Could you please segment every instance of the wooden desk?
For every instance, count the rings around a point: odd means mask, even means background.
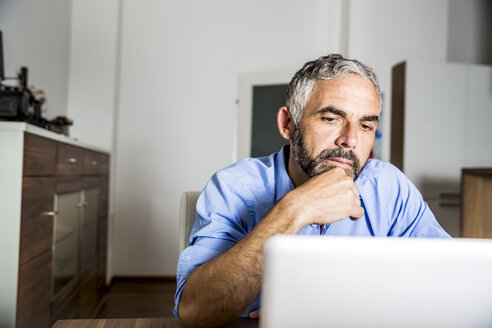
[[[137,318],[135,319],[89,319],[67,320],[58,320],[52,328],[183,328],[176,318]],[[225,327],[232,328],[258,328],[258,320],[247,318],[241,318]]]

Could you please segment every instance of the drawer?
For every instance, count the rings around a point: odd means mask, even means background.
[[[92,151],[86,150],[84,153],[84,174],[91,175],[107,175],[109,171],[109,157],[108,155]]]
[[[24,133],[24,150],[23,173],[24,176],[40,176],[53,175],[55,174],[56,160],[56,142],[48,139],[27,133]]]
[[[58,151],[56,167],[56,171],[57,175],[79,175],[83,174],[84,166],[84,150],[77,147],[64,144],[58,144]]]
[[[19,261],[21,265],[31,260],[43,252],[51,251],[53,230],[53,221],[55,177],[27,177],[23,179],[23,194],[22,199],[21,222],[20,255]]]

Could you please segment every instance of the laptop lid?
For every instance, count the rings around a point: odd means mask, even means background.
[[[464,239],[417,239],[310,236],[275,236],[268,241],[265,248],[260,327],[264,328],[287,327],[492,327],[492,240]]]

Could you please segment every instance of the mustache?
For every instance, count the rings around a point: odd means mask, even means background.
[[[359,161],[356,155],[351,150],[345,151],[343,149],[339,148],[334,148],[336,149],[326,149],[321,152],[318,157],[320,160],[324,160],[334,158],[341,158],[346,159],[351,161],[354,168],[359,167],[360,165]]]

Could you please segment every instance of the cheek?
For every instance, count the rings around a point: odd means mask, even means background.
[[[367,135],[360,137],[359,146],[360,161],[361,160],[367,160],[370,154],[374,141],[374,135]]]
[[[313,131],[312,136],[311,134],[309,148],[316,155],[320,153],[326,149],[332,149],[336,148],[336,133],[328,133],[325,131]]]

